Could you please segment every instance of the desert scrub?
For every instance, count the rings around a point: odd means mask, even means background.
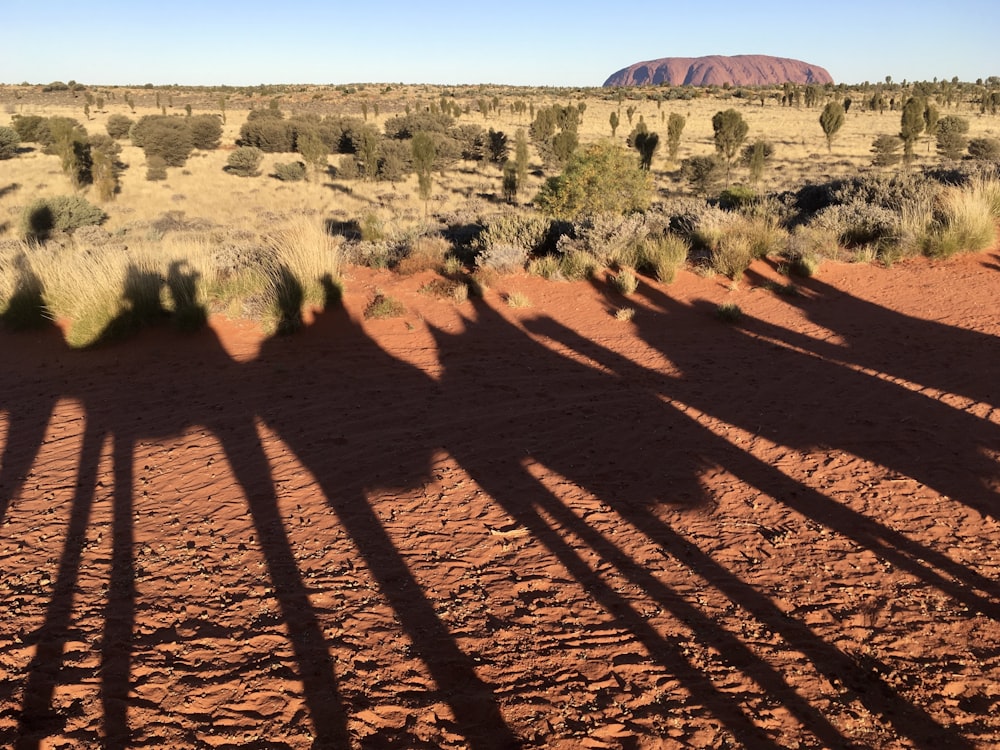
[[[748,268],[754,259],[754,245],[749,237],[739,232],[730,232],[721,236],[712,250],[709,260],[711,268],[718,273],[723,274],[735,281],[739,279]]]
[[[401,274],[408,275],[428,270],[443,270],[448,253],[451,249],[451,245],[445,238],[435,235],[422,235],[414,238],[401,246],[395,270]]]
[[[46,239],[54,232],[71,232],[84,226],[101,224],[107,217],[103,210],[91,204],[78,194],[39,199],[28,206],[22,214],[21,225],[22,234],[26,239],[42,241]]]
[[[528,261],[530,251],[526,248],[508,244],[494,244],[480,253],[476,259],[476,268],[487,268],[501,274],[508,274],[515,273],[524,269]]]
[[[431,281],[426,284],[419,289],[420,293],[426,294],[440,299],[449,300],[457,304],[465,303],[469,297],[469,286],[462,281],[448,278],[439,278]]]
[[[528,296],[522,292],[518,291],[512,291],[505,295],[505,301],[508,306],[514,308],[523,308],[530,307],[532,303]]]
[[[292,182],[304,181],[307,176],[307,172],[306,165],[301,162],[292,162],[290,163],[275,163],[274,168],[273,177],[281,181]]]
[[[734,303],[722,303],[717,306],[715,313],[718,319],[728,323],[736,323],[740,322],[743,316],[741,308]]]
[[[625,322],[629,322],[633,320],[635,315],[635,309],[631,307],[623,307],[617,309],[614,313],[614,318],[619,321]]]
[[[508,246],[525,250],[527,256],[540,250],[548,238],[551,225],[551,221],[536,215],[509,211],[490,218],[474,242],[474,249],[480,254],[489,252],[493,248],[499,246]]]
[[[405,315],[405,308],[402,303],[392,297],[387,295],[378,290],[366,306],[363,315],[365,319],[381,319],[399,317]]]
[[[624,215],[608,212],[600,212],[586,215],[576,220],[572,226],[572,236],[574,240],[574,246],[590,254],[600,266],[608,267],[616,264],[632,266],[637,264],[637,245],[647,237],[650,230],[644,215],[639,213]]]
[[[623,267],[617,273],[612,276],[611,282],[616,291],[625,296],[629,296],[635,293],[638,288],[638,280],[631,268]]]
[[[673,233],[668,233],[658,236],[651,236],[639,243],[636,247],[636,266],[639,271],[655,278],[660,282],[666,284],[672,283],[676,277],[676,272],[686,263],[690,247],[685,239]]]
[[[922,254],[937,258],[945,258],[961,252],[976,252],[992,246],[997,238],[996,216],[993,211],[992,198],[980,188],[974,185],[963,188],[951,188],[943,194],[933,221],[928,226],[925,234],[921,241]]]
[[[342,259],[342,238],[330,235],[322,223],[306,217],[299,217],[264,238],[265,244],[271,248],[271,262],[265,266],[267,279],[265,290],[271,301],[269,321],[273,323],[287,320],[294,311],[297,299],[299,311],[305,306],[322,309],[339,299]]]
[[[559,267],[562,277],[570,281],[578,281],[593,278],[600,268],[600,265],[592,255],[582,250],[571,248],[561,253],[559,257]]]
[[[250,177],[258,175],[260,166],[263,159],[263,151],[258,148],[250,146],[241,146],[231,152],[227,160],[226,172],[242,177]]]

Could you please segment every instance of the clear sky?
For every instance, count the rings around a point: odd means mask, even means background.
[[[965,82],[1000,74],[1000,0],[779,2],[775,0],[612,2],[483,1],[321,0],[96,0],[86,3],[57,0],[0,0],[0,83],[44,83],[73,80],[86,84],[248,85],[290,83],[338,84],[367,82],[457,84],[487,83],[548,86],[599,86],[610,74],[635,62],[670,56],[765,54],[798,59],[826,68],[837,82],[924,80],[958,77]]]

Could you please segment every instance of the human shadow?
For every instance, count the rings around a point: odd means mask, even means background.
[[[177,310],[191,308],[197,278],[182,264],[173,264],[166,279],[155,279],[133,268],[126,276],[123,311],[97,339],[103,345],[75,355],[98,376],[89,388],[66,391],[81,401],[85,424],[63,550],[42,624],[30,637],[36,652],[26,670],[16,747],[23,750],[38,748],[45,737],[58,732],[67,719],[53,709],[53,697],[65,670],[65,648],[73,629],[74,610],[87,536],[95,506],[109,494],[99,479],[102,450],[111,444],[111,549],[109,578],[100,643],[99,683],[103,717],[102,746],[121,749],[133,743],[127,712],[133,702],[131,671],[137,646],[136,623],[137,598],[134,519],[138,510],[134,462],[139,441],[170,439],[198,427],[217,437],[242,491],[292,649],[318,748],[347,747],[349,742],[344,711],[331,657],[278,508],[274,479],[257,433],[253,410],[259,397],[240,390],[242,366],[231,358],[211,329],[179,341],[171,331],[151,331],[127,344],[128,357],[114,357],[108,343],[137,332],[141,324],[161,319],[165,312],[159,301],[160,284],[166,284]],[[186,320],[203,319],[205,314],[187,310]]]
[[[662,606],[738,665],[765,693],[781,703],[827,747],[848,747],[852,744],[819,709],[803,699],[777,670],[753,653],[744,642],[629,557],[627,551],[576,514],[525,470],[525,462],[536,462],[597,495],[637,529],[812,658],[819,671],[851,686],[874,714],[891,716],[893,727],[920,747],[970,746],[961,736],[942,726],[851,657],[815,635],[806,625],[790,618],[765,595],[745,583],[659,519],[654,510],[658,503],[678,502],[684,507],[696,507],[707,500],[698,480],[704,468],[721,463],[747,481],[770,492],[802,495],[806,506],[814,493],[715,435],[693,418],[661,400],[658,378],[597,345],[592,345],[550,320],[535,320],[528,328],[591,358],[595,365],[581,364],[540,344],[481,303],[467,333],[452,336],[438,333],[438,346],[444,373],[441,382],[451,404],[447,448],[483,489],[556,557],[604,610],[640,641],[650,656],[680,679],[688,690],[747,747],[772,747],[776,744],[672,642],[659,633],[613,588],[596,576],[565,536],[572,533]],[[577,416],[572,431],[552,427],[566,413]],[[545,517],[553,518],[564,531],[557,531]]]
[[[780,340],[790,346],[799,347],[831,360],[844,362],[882,374],[900,378],[915,385],[965,397],[996,408],[1000,407],[1000,388],[996,374],[1000,367],[1000,337],[931,320],[918,319],[860,298],[813,277],[797,280],[796,284],[806,293],[783,298],[790,304],[798,308],[815,324],[835,334],[838,341],[820,340],[785,329]],[[748,273],[749,280],[763,279],[752,271]],[[985,267],[996,270],[997,266],[984,263]]]
[[[0,315],[0,349],[4,356],[4,375],[9,381],[0,390],[0,411],[6,415],[7,426],[3,451],[0,455],[0,525],[4,520],[10,502],[21,490],[41,446],[61,389],[58,383],[58,367],[54,365],[52,351],[59,348],[61,336],[46,314],[43,282],[34,272],[27,257],[22,253],[15,258],[14,266],[16,274],[13,292],[4,311]]]

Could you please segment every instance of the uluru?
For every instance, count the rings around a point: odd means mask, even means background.
[[[740,55],[730,56],[712,55],[692,58],[670,57],[636,63],[620,70],[609,77],[603,85],[608,87],[652,85],[681,85],[704,86],[718,85],[751,86],[778,85],[789,82],[803,84],[824,84],[833,82],[831,75],[823,67],[798,60],[764,55]]]

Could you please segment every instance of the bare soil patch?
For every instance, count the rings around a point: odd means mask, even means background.
[[[889,269],[830,264],[790,296],[771,264],[758,263],[741,285],[684,272],[667,288],[645,280],[628,300],[602,282],[558,283],[517,275],[461,305],[420,291],[433,277],[351,269],[342,308],[315,313],[300,334],[267,340],[248,324],[218,318],[195,336],[154,329],[122,344],[83,352],[67,350],[58,331],[0,336],[0,745],[7,747],[806,748],[986,748],[1000,745],[1000,306],[1000,257],[995,251],[940,263],[917,259]],[[404,303],[403,317],[365,320],[362,311],[378,289]],[[740,305],[741,323],[725,324],[713,312],[722,301]],[[531,300],[517,309],[503,302],[514,291]],[[630,322],[613,316],[624,305],[636,309]]]

